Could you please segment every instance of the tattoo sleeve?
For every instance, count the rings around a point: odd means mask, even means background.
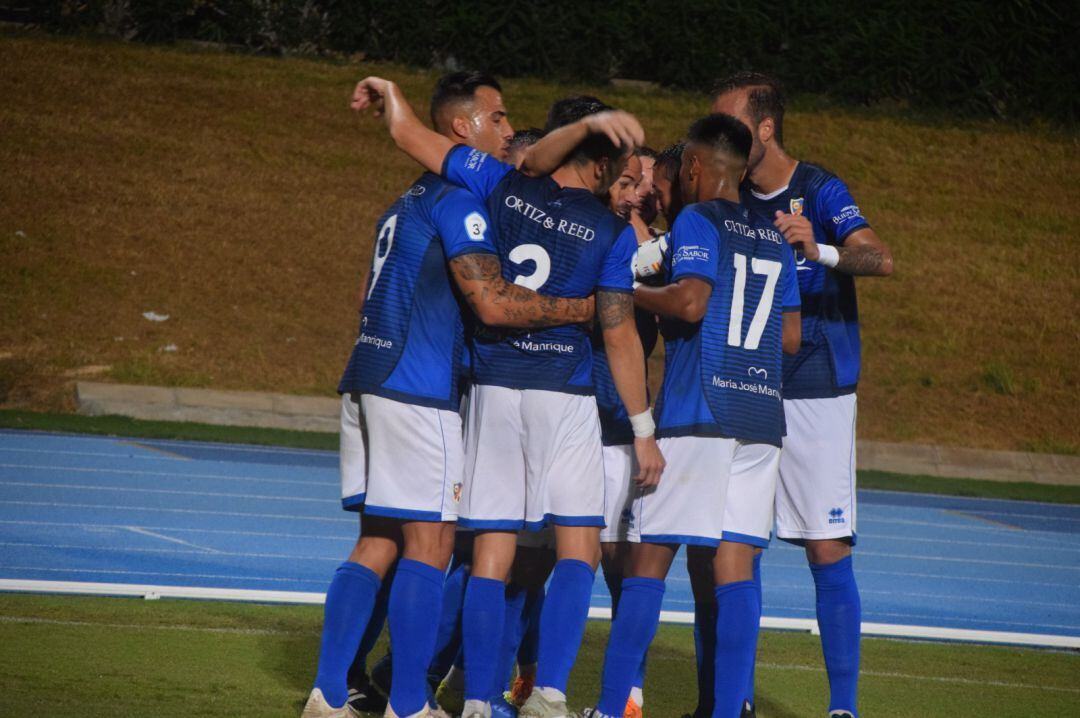
[[[455,280],[465,300],[484,323],[494,326],[520,328],[535,328],[584,322],[590,320],[593,314],[593,298],[567,298],[544,296],[524,287],[506,281],[502,278],[500,260],[492,254],[474,253],[464,255],[451,260],[450,265]]]
[[[625,321],[633,319],[633,310],[634,304],[633,295],[623,293],[602,291],[597,293],[596,301],[597,307],[597,314],[602,329],[610,329],[616,327]]]
[[[885,258],[881,250],[876,247],[867,245],[859,245],[854,247],[841,246],[837,247],[839,254],[839,261],[836,267],[837,270],[851,275],[881,275]]]

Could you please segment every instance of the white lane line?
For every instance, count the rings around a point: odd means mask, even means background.
[[[960,623],[1011,626],[1026,628],[1059,629],[1072,632],[1080,631],[1080,623],[1074,624],[1034,623],[1030,621],[1008,621],[986,618],[947,616],[905,612],[874,610],[864,607],[864,619],[868,620],[874,617],[885,617],[905,619],[914,619],[942,623]],[[816,611],[813,607],[799,606],[771,602],[767,600],[763,604],[763,610],[767,608],[790,612],[800,612],[812,618],[816,615]],[[674,599],[670,602],[688,605],[694,605],[692,600]]]
[[[0,623],[11,624],[42,625],[80,627],[97,627],[113,629],[153,630],[195,632],[219,634],[250,635],[260,636],[277,635],[287,636],[303,635],[310,636],[310,632],[284,631],[273,629],[256,629],[250,628],[194,626],[181,624],[169,625],[127,624],[52,619],[24,616],[0,616]]]
[[[303,579],[292,577],[274,577],[227,574],[211,574],[184,572],[171,572],[141,571],[117,569],[99,569],[77,568],[0,565],[0,570],[24,571],[77,574],[125,575],[136,576],[158,576],[207,579],[221,579],[241,581],[304,583],[309,583],[313,579]]]
[[[1068,603],[1035,601],[1024,599],[1012,599],[996,597],[974,596],[966,594],[940,594],[911,592],[904,590],[903,596],[908,597],[955,601],[974,601],[1048,607],[1080,612],[1080,604],[1074,602]],[[784,590],[797,590],[804,589],[808,593],[813,591],[813,584],[809,582],[805,584],[773,583],[766,582],[765,587],[769,590],[779,589]],[[870,595],[897,596],[897,590],[880,590],[870,589],[860,586],[859,591],[860,595]]]
[[[226,529],[216,529],[191,527],[143,526],[144,529],[159,531],[215,534],[224,535],[325,540],[355,540],[357,534],[353,532],[332,535],[287,533],[263,531],[246,531]],[[0,525],[6,525],[49,526],[53,527],[87,529],[124,529],[129,527],[124,524],[112,524],[51,522],[20,520],[0,520]]]
[[[999,542],[935,538],[915,537],[908,535],[897,535],[874,533],[867,534],[859,531],[860,546],[864,540],[875,541],[881,540],[896,541],[903,543],[927,543],[940,544],[946,541],[950,546],[961,545],[1019,550],[1026,550],[1036,549],[1042,551],[1053,551],[1069,553],[1080,553],[1080,548],[1071,548],[1063,546],[1037,546],[1023,545],[1022,540],[1027,537],[1017,537],[1019,541],[1009,542]],[[1031,537],[1046,541],[1055,541],[1045,537]],[[1064,544],[1064,539],[1055,542]],[[792,547],[798,550],[802,551],[797,547]]]
[[[210,479],[216,481],[232,481],[266,483],[296,484],[310,487],[324,485],[323,476],[310,480],[284,479],[253,476],[218,474],[196,474],[179,472],[114,469],[82,467],[36,466],[0,463],[0,468],[16,468],[65,472],[165,477],[173,479]],[[309,472],[315,473],[323,471],[337,475],[337,470],[323,467],[290,467],[298,473]],[[4,479],[0,479],[0,484],[14,483]],[[53,486],[47,483],[40,486]]]
[[[130,451],[111,453],[65,450],[48,450],[8,447],[0,445],[0,452],[10,452],[55,455],[84,456],[93,456],[111,459],[125,459],[149,461],[191,462],[191,459],[183,458],[178,458],[164,454],[151,456],[142,456]],[[151,447],[147,447],[143,450],[147,450]]]
[[[863,669],[859,672],[860,677],[869,677],[921,681],[961,685],[969,685],[1026,690],[1059,692],[1073,694],[1080,694],[1080,688],[1063,687],[980,679],[975,679],[951,676],[930,676],[887,671],[879,671]],[[825,668],[795,664],[780,664],[768,662],[758,662],[755,666],[768,670],[825,673]]]
[[[219,550],[194,544],[183,540],[168,536],[143,528],[135,526],[126,526],[125,529],[134,533],[194,548],[206,553],[217,554],[224,553]]]
[[[140,511],[158,513],[175,513],[214,516],[227,516],[245,518],[280,519],[307,521],[313,521],[356,524],[356,518],[338,518],[315,516],[301,516],[286,514],[269,514],[192,509],[174,508],[166,508],[150,506],[129,506],[107,505],[60,502],[42,502],[18,500],[0,500],[0,505],[35,506],[59,509],[79,508],[86,509]]]
[[[88,546],[61,544],[47,544],[41,543],[0,541],[0,546],[8,546],[18,548],[33,548],[72,551],[82,550],[100,552],[176,555],[195,555],[204,556],[209,555],[205,549],[195,550],[144,548],[113,546]],[[217,551],[212,555],[235,558],[250,558],[318,561],[330,561],[340,563],[342,559],[339,555],[335,557],[266,553]]]
[[[237,493],[231,493],[169,489],[155,489],[136,487],[82,485],[78,484],[57,484],[53,483],[45,484],[30,482],[4,481],[1,485],[37,488],[94,491],[132,492],[186,496],[200,496],[220,498],[235,498],[257,500],[290,501],[321,503],[326,504],[332,502],[332,498],[318,498]]]
[[[1005,566],[1058,570],[1080,571],[1080,565],[1076,566],[1031,562],[1004,561],[989,559],[982,559],[958,557],[950,557],[918,555],[856,549],[857,556],[873,556],[877,557],[920,561]]]
[[[58,432],[34,432],[30,434],[22,431],[0,430],[0,443],[4,436],[12,436],[23,440],[41,438],[47,441],[63,439],[65,443],[79,443],[98,444],[105,443],[121,445],[127,442],[140,445],[152,443],[191,448],[208,448],[236,452],[292,454],[305,455],[337,455],[336,451],[324,449],[308,449],[284,447],[271,445],[237,444],[222,442],[179,440],[175,439],[160,439],[129,437],[112,437],[99,435],[69,434]]]
[[[867,488],[858,489],[860,493],[870,494],[872,499],[874,494],[888,494],[893,496],[914,497],[924,497],[932,499],[952,499],[963,501],[991,502],[1009,504],[1022,504],[1026,506],[1039,506],[1058,507],[1071,505],[1058,502],[1038,501],[990,497],[952,496],[945,494],[936,494],[921,492],[896,491],[887,489]],[[894,506],[905,509],[904,504],[892,504],[881,502],[866,501],[875,506]],[[908,506],[905,508],[917,508],[919,506]]]
[[[860,514],[859,518],[860,524],[893,524],[905,526],[921,526],[960,531],[988,532],[1008,536],[1036,534],[1047,534],[1058,535],[1061,533],[1045,529],[1019,528],[1004,528],[993,525],[977,524],[972,521],[967,524],[955,522],[940,522],[893,518],[878,516],[868,517]]]

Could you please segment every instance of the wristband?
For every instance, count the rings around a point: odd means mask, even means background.
[[[659,274],[661,270],[663,259],[667,246],[666,240],[662,237],[649,240],[641,244],[635,253],[633,266],[636,279],[644,279]]]
[[[635,438],[647,438],[651,436],[655,433],[655,424],[650,410],[646,409],[645,411],[639,414],[629,417]]]
[[[831,268],[836,267],[840,258],[838,250],[835,246],[826,244],[818,244],[819,254],[818,263]]]

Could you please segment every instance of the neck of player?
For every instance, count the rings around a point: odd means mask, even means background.
[[[748,175],[752,189],[760,194],[767,195],[778,191],[789,185],[798,161],[787,155],[783,148],[771,142],[767,147],[761,159]]]

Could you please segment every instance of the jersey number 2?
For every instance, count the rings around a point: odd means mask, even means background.
[[[742,339],[742,332],[747,274],[747,256],[735,252],[734,257],[735,276],[728,330],[728,345],[735,347],[743,346],[746,350],[754,350],[758,349],[762,335],[766,327],[773,302],[775,290],[782,267],[780,262],[752,257],[751,268],[754,273],[766,275],[766,283],[751,322],[744,343]]]
[[[536,291],[544,284],[550,275],[551,263],[549,255],[542,246],[535,244],[525,244],[514,247],[507,257],[516,264],[522,264],[527,261],[532,261],[536,267],[531,274],[520,274],[515,277],[514,284]]]
[[[379,232],[374,250],[372,276],[366,299],[370,299],[393,244],[398,214],[388,218],[381,228]],[[382,247],[385,240],[385,248]]]

